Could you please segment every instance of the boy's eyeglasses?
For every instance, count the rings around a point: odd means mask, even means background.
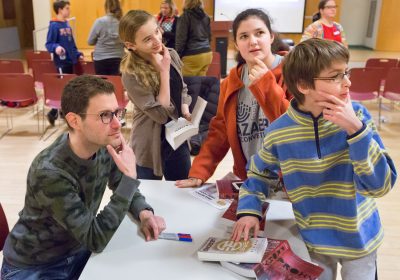
[[[107,111],[101,112],[100,114],[82,113],[78,114],[81,115],[96,115],[100,116],[101,119],[104,124],[110,124],[114,116],[120,121],[124,118],[126,111],[126,109],[119,108],[113,112],[111,111]]]
[[[351,71],[349,70],[342,73],[340,73],[334,76],[330,77],[317,77],[313,79],[316,80],[325,80],[332,81],[336,83],[342,83],[344,79],[344,77],[348,77],[346,78],[350,79]]]

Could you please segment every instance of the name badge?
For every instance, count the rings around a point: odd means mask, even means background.
[[[333,32],[333,36],[334,34],[335,36],[340,34],[340,31],[337,30]]]

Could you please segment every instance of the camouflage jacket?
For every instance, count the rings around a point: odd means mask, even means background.
[[[4,248],[4,258],[11,264],[18,267],[26,267],[51,263],[62,259],[84,248],[94,252],[99,252],[103,250],[120,224],[128,210],[137,218],[141,210],[151,208],[140,193],[138,189],[139,181],[125,176],[119,170],[105,148],[101,148],[90,160],[85,160],[76,156],[71,149],[68,142],[68,134],[66,133],[58,138],[53,144],[41,152],[32,163],[28,175],[24,209],[19,214],[19,219],[7,238]],[[107,184],[113,192],[107,205],[98,213],[99,207]]]

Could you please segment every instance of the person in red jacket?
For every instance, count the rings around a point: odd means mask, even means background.
[[[208,136],[202,146],[199,154],[194,160],[190,170],[188,179],[176,181],[176,187],[197,187],[208,180],[212,175],[220,162],[231,148],[234,160],[233,172],[242,179],[246,179],[246,164],[250,158],[261,147],[264,136],[264,131],[267,126],[285,112],[288,106],[290,95],[283,84],[282,69],[282,59],[285,52],[274,54],[271,49],[274,39],[269,17],[260,9],[247,9],[236,16],[233,22],[233,31],[235,46],[238,51],[237,58],[238,64],[230,72],[227,78],[222,81],[220,92],[217,113],[210,123]]]

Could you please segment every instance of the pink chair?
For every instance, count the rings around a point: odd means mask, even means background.
[[[79,70],[82,72],[77,74],[84,74],[95,75],[96,73],[95,74],[94,62],[92,61],[83,61],[79,62],[80,66],[81,69]]]
[[[361,101],[377,99],[379,96],[381,89],[381,82],[384,78],[384,73],[385,73],[383,68],[373,67],[375,68],[352,68],[351,71],[351,78],[350,76],[351,84],[350,91],[351,99],[355,101]]]
[[[391,68],[389,70],[385,80],[385,85],[384,90],[381,95],[383,99],[384,98],[393,101],[400,101],[400,68]],[[379,112],[379,117],[381,114],[381,99],[380,101]]]
[[[9,233],[9,229],[7,221],[7,219],[3,210],[1,203],[0,204],[0,251],[2,251],[5,241]]]
[[[0,62],[0,73],[22,73],[26,72],[24,70],[23,64],[21,60],[11,60],[1,59]]]
[[[118,105],[121,108],[125,108],[127,105],[129,101],[130,100],[126,97],[124,88],[122,82],[121,78],[120,76],[104,75],[98,75],[98,77],[107,80],[113,84],[115,88],[115,94],[117,99]]]
[[[218,52],[213,52],[212,54],[213,56],[211,64],[210,64],[206,74],[206,76],[210,76],[215,77],[219,79],[221,78],[221,74],[220,53]]]
[[[32,69],[32,61],[35,60],[51,60],[52,58],[50,53],[46,51],[40,51],[26,50],[25,53],[26,58],[28,67],[28,69]]]
[[[42,75],[43,86],[44,92],[44,101],[42,113],[42,119],[43,121],[42,126],[43,130],[43,134],[46,132],[44,128],[45,124],[45,110],[44,106],[47,106],[53,109],[61,109],[61,98],[62,92],[66,84],[71,80],[78,76],[74,74],[56,74],[46,73]]]
[[[34,81],[32,76],[28,74],[14,73],[9,74],[0,74],[0,100],[17,104],[29,104],[23,108],[32,106],[37,109],[36,104],[38,99],[34,87]],[[7,127],[7,131],[0,136],[0,139],[10,131],[13,129],[13,119],[11,114],[10,120],[7,113],[6,117]],[[12,108],[8,107],[4,111],[11,109],[15,110],[21,108],[17,106]],[[38,133],[39,131],[39,118],[38,120]]]
[[[367,60],[366,65],[365,67],[368,68],[375,67],[379,67],[384,68],[384,75],[385,77],[390,68],[397,67],[398,63],[398,59],[392,58],[371,58]]]
[[[35,59],[30,63],[32,63],[32,67],[33,75],[35,82],[42,83],[43,81],[43,74],[47,73],[51,73],[56,74],[58,73],[53,61],[48,59],[43,60],[45,59],[38,60],[40,59]]]

